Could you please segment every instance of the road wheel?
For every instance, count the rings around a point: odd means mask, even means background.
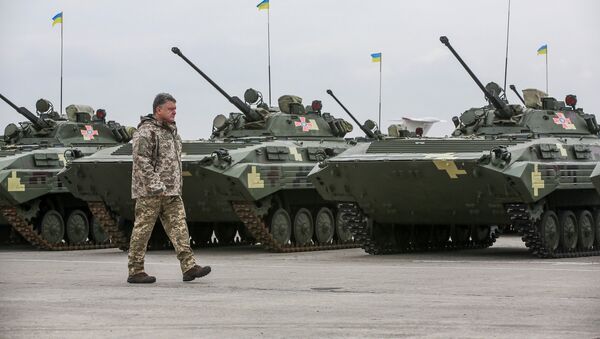
[[[479,243],[484,242],[490,238],[490,227],[486,225],[475,225],[472,227],[471,236],[473,240],[473,241]]]
[[[314,227],[312,219],[312,215],[309,210],[305,208],[300,208],[296,213],[293,224],[294,238],[297,245],[306,245],[310,243],[312,239],[314,231]]]
[[[428,248],[429,244],[431,243],[433,226],[431,225],[414,225],[414,240],[416,248],[424,249]]]
[[[110,238],[108,234],[105,231],[101,224],[96,218],[92,218],[90,234],[95,243],[99,244],[106,243],[108,242]]]
[[[235,238],[237,231],[237,230],[234,224],[221,224],[216,226],[214,232],[219,244],[223,245],[224,244],[231,244],[235,243]]]
[[[559,220],[561,228],[561,241],[562,249],[566,251],[574,250],[576,248],[578,240],[577,223],[576,217],[574,213],[570,210],[566,210],[559,213]]]
[[[126,219],[118,215],[117,220],[117,224],[120,231],[121,232],[125,234],[126,238],[126,240],[119,244],[118,245],[120,250],[125,251],[127,251],[129,248],[131,240],[131,237],[134,225],[134,221],[132,220]]]
[[[41,221],[40,226],[40,233],[43,239],[47,241],[52,244],[56,244],[62,241],[64,237],[65,229],[64,221],[60,213],[55,210],[48,210],[44,215]]]
[[[397,224],[394,227],[394,235],[396,246],[400,251],[405,250],[409,247],[412,240],[413,225]]]
[[[451,226],[449,225],[439,225],[435,227],[434,226],[432,238],[433,236],[433,242],[437,245],[443,245],[447,243],[448,242],[451,235]]]
[[[540,233],[542,242],[542,246],[548,251],[553,252],[559,247],[560,239],[560,229],[557,215],[552,211],[546,211],[542,216],[539,225]]]
[[[275,211],[271,217],[270,222],[270,228],[271,234],[274,240],[280,245],[284,245],[288,244],[291,238],[292,232],[292,226],[291,219],[288,212],[284,208],[280,208]]]
[[[375,222],[371,218],[367,218],[367,227],[370,231],[372,241],[382,248],[388,249],[394,246],[395,230],[394,225],[390,224],[383,224]]]
[[[332,211],[326,207],[322,207],[318,212],[315,218],[315,233],[317,242],[322,244],[329,243],[333,240],[334,233],[335,229],[335,220]]]
[[[154,227],[150,238],[148,244],[148,249],[153,250],[161,250],[166,249],[170,247],[170,240],[163,226],[162,227],[162,222],[157,222]]]
[[[245,225],[240,225],[238,228],[238,232],[240,236],[240,242],[248,244],[253,244],[257,241],[256,240],[252,235]]]
[[[583,250],[588,250],[592,248],[594,244],[594,222],[592,214],[588,210],[584,210],[579,212],[577,219],[578,233],[578,247]]]
[[[353,238],[353,236],[351,232],[347,222],[344,216],[344,213],[340,211],[339,210],[336,216],[336,223],[335,225],[337,238],[340,242],[344,243],[351,242]]]
[[[87,215],[81,210],[75,210],[70,213],[66,223],[66,231],[69,243],[74,244],[80,244],[84,243],[87,239],[89,234],[89,223]]]
[[[597,250],[600,249],[600,210],[596,211],[596,212],[594,216],[595,236],[595,245]]]
[[[194,245],[199,246],[205,246],[211,243],[213,234],[213,229],[212,225],[204,223],[192,223],[189,227],[190,234]]]
[[[0,228],[0,244],[4,244],[9,243],[11,231],[12,227],[11,229],[10,225],[1,225]]]
[[[456,244],[464,244],[468,242],[470,237],[471,229],[468,225],[454,225],[451,236],[452,238],[452,242]]]

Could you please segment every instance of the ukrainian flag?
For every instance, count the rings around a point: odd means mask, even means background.
[[[53,26],[58,23],[61,23],[62,25],[63,19],[63,12],[61,12],[57,14],[52,18],[53,21],[52,26]]]
[[[269,9],[269,0],[263,0],[263,1],[259,3],[256,7],[260,10]]]
[[[372,60],[372,62],[381,62],[382,53],[380,52],[378,53],[373,53],[371,54]]]
[[[547,55],[547,44],[545,44],[541,46],[537,51],[537,55]]]

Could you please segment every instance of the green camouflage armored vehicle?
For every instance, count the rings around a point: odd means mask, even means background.
[[[499,86],[492,84],[484,87],[450,45],[446,36],[442,41],[458,59],[490,101],[488,106],[470,109],[453,119],[456,128],[451,138],[402,138],[382,140],[358,145],[339,156],[325,160],[313,169],[309,177],[325,200],[341,202],[338,208],[347,214],[351,230],[366,251],[373,254],[397,253],[418,250],[488,247],[495,241],[496,227],[511,225],[521,232],[526,246],[538,257],[568,257],[600,254],[600,143],[595,116],[576,108],[576,97],[570,94],[564,103],[550,97],[536,97],[540,91],[525,91],[525,106],[507,104],[500,96]]]
[[[337,155],[355,144],[353,140],[346,140],[342,137],[353,128],[351,124],[321,111],[321,101],[313,101],[311,106],[305,107],[299,97],[288,95],[279,98],[279,109],[266,106],[259,91],[248,89],[243,100],[230,96],[183,55],[176,47],[172,51],[181,57],[236,107],[241,113],[230,113],[229,118],[220,115],[215,118],[212,135],[209,140],[184,141],[182,152],[183,196],[193,245],[204,246],[214,242],[213,232],[219,244],[232,244],[237,241],[262,244],[270,250],[280,252],[345,248],[355,246],[352,237],[339,221],[338,211],[334,204],[323,201],[307,178],[308,173],[318,161]],[[132,146],[128,145],[103,150],[90,157],[74,160],[61,175],[68,187],[79,197],[98,207],[98,218],[115,227],[130,228],[134,217],[134,202],[131,198],[131,176]],[[149,247],[161,247],[169,242],[160,227],[156,227]],[[110,217],[113,213],[119,216],[119,220]]]
[[[0,211],[3,234],[8,235],[6,231],[10,226],[28,242],[42,249],[61,250],[102,248],[111,246],[108,235],[117,238],[118,230],[105,229],[94,219],[86,203],[72,195],[57,176],[69,159],[89,155],[102,148],[128,142],[131,138],[131,131],[112,121],[106,122],[106,112],[100,108],[95,114],[91,107],[84,105],[71,105],[66,108],[67,118],[54,111],[52,104],[43,98],[36,102],[37,116],[23,107],[19,107],[0,94],[2,99],[28,120],[17,125],[12,123],[6,126],[4,133],[4,143],[0,148]]]

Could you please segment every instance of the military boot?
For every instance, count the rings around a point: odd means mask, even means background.
[[[142,272],[130,276],[127,278],[127,282],[130,283],[153,283],[157,280],[154,276],[150,276],[144,272]]]
[[[199,278],[205,276],[211,272],[211,267],[209,266],[204,266],[204,267],[197,265],[195,265],[195,266],[188,270],[183,274],[183,281],[191,281],[195,279],[195,278]]]

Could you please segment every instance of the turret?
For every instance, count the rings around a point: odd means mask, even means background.
[[[70,105],[65,108],[66,118],[55,111],[51,102],[45,99],[39,99],[36,103],[37,116],[25,108],[19,108],[0,94],[0,97],[31,122],[11,123],[4,128],[4,143],[11,146],[26,145],[62,146],[112,144],[129,142],[136,128],[123,126],[114,121],[106,121],[106,110],[100,109],[94,114],[93,108],[87,105]]]
[[[27,108],[23,107],[18,107],[12,102],[7,98],[0,93],[0,98],[3,100],[14,109],[30,121],[35,129],[39,130],[50,127],[48,123],[39,117],[30,112]]]
[[[576,95],[568,95],[564,101],[559,101],[536,89],[524,89],[521,97],[514,86],[510,86],[524,106],[509,104],[500,97],[503,88],[492,82],[484,87],[479,80],[456,52],[450,44],[447,37],[443,36],[439,40],[447,46],[483,92],[490,105],[484,107],[468,109],[458,117],[453,117],[452,120],[456,128],[452,135],[457,136],[473,135],[484,136],[488,138],[508,137],[523,138],[532,138],[550,135],[595,135],[600,131],[594,115],[585,113],[581,108],[576,108]]]
[[[213,119],[213,130],[210,139],[225,139],[285,138],[302,139],[340,138],[352,131],[352,125],[344,120],[333,117],[330,113],[322,112],[322,104],[320,100],[314,100],[310,106],[303,106],[301,97],[294,95],[283,95],[278,100],[279,111],[276,107],[270,107],[263,101],[262,94],[257,90],[250,88],[244,92],[244,101],[235,96],[231,96],[226,92],[186,57],[177,47],[172,47],[172,52],[180,57],[195,70],[242,113],[233,112],[229,114],[229,118],[221,114]]]
[[[227,99],[231,103],[243,113],[245,117],[247,122],[251,122],[258,121],[262,120],[262,116],[245,103],[242,100],[235,96],[232,97],[219,86],[193,63],[181,52],[179,48],[173,47],[171,50],[172,52],[180,57],[195,70],[204,78]]]
[[[510,119],[514,114],[513,109],[509,106],[502,100],[499,97],[496,93],[492,93],[487,89],[483,85],[454,49],[449,42],[448,38],[445,36],[441,36],[440,40],[451,52],[457,59],[465,69],[481,90],[484,94],[489,103],[496,109],[495,115],[499,118],[504,119]]]

